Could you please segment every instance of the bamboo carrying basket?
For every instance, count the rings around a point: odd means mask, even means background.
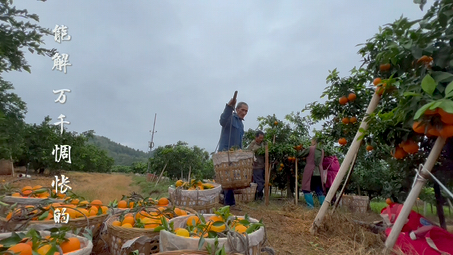
[[[221,184],[223,189],[241,189],[249,187],[252,180],[253,168],[253,163],[254,153],[251,151],[235,150],[237,151],[224,151],[216,153],[212,155],[215,171],[216,179],[216,183]]]
[[[65,255],[90,255],[92,251],[93,247],[93,245],[91,241],[84,237],[67,233],[65,237],[76,237],[80,240],[81,248],[81,249],[71,252],[63,254]],[[10,232],[8,233],[4,233],[0,234],[0,240],[6,239],[6,238],[10,237],[12,233]],[[43,236],[50,235],[50,232],[46,231],[39,231],[42,237]],[[23,231],[22,231],[19,233],[27,233]]]
[[[368,209],[369,205],[369,197],[367,196],[360,196],[342,195],[341,201],[340,202],[340,206],[345,207],[349,210],[353,212],[362,213],[366,213]]]
[[[214,208],[219,205],[219,195],[221,191],[222,186],[216,183],[211,183],[214,187],[213,189],[201,190],[182,190],[181,188],[177,188],[169,187],[168,191],[170,197],[171,203],[177,206],[181,206],[191,208],[196,211],[200,213],[212,213]]]
[[[151,238],[151,241],[147,243],[147,245],[138,248],[140,254],[144,254],[145,250],[149,250],[151,252],[145,255],[159,253],[159,232],[154,232],[154,229],[129,228],[125,228],[118,226],[113,226],[112,222],[119,218],[119,215],[116,215],[109,218],[106,223],[107,224],[109,252],[113,255],[128,255],[131,251],[137,250],[132,247],[127,249],[122,249],[123,245],[129,240],[143,236]]]
[[[250,187],[243,189],[236,190],[234,191],[235,201],[238,202],[248,203],[254,201],[257,188],[257,184],[255,183],[250,183]]]

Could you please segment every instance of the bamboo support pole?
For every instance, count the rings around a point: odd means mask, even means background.
[[[356,162],[357,154],[354,157],[353,161],[351,165],[347,176],[344,184],[334,205],[332,212],[332,214],[334,213],[340,202],[345,189],[349,181],[352,174],[355,163]]]
[[[353,158],[357,153],[362,141],[358,141],[358,139],[362,134],[361,130],[365,130],[368,128],[368,124],[366,120],[367,116],[373,112],[376,108],[380,100],[380,96],[374,93],[372,98],[368,106],[365,117],[362,121],[360,126],[355,136],[344,160],[341,165],[340,169],[326,197],[324,202],[321,207],[310,229],[311,234],[316,234],[318,227],[322,222],[325,215],[331,203],[332,199],[334,195],[338,189],[343,179],[351,164]]]
[[[298,194],[299,196],[298,189],[298,160],[296,156],[295,165],[295,205],[298,205]]]
[[[160,180],[166,168],[167,164],[168,163],[166,163],[157,181],[156,182],[155,187],[156,187]]]
[[[422,170],[420,172],[420,177],[418,175],[415,183],[403,205],[403,207],[395,222],[387,239],[385,243],[386,249],[384,252],[387,252],[393,248],[400,233],[407,220],[410,213],[413,207],[415,202],[428,178],[430,178],[429,171],[430,173],[437,160],[445,144],[446,138],[438,137],[424,165]]]
[[[264,186],[265,194],[265,205],[268,206],[269,204],[269,181],[270,177],[269,160],[269,152],[268,145],[266,142],[265,149],[265,188]]]

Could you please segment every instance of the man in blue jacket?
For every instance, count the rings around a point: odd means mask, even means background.
[[[248,105],[243,102],[239,102],[236,108],[236,112],[234,112],[234,107],[236,103],[236,99],[231,99],[229,103],[225,107],[224,111],[220,117],[220,125],[222,126],[222,130],[219,145],[219,151],[226,151],[231,148],[242,149],[242,141],[244,133],[244,126],[242,122],[248,111]],[[235,201],[234,194],[233,190],[224,190],[224,205],[235,206]]]

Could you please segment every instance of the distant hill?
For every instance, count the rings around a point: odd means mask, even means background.
[[[119,165],[128,166],[135,162],[147,162],[148,157],[148,153],[128,147],[112,141],[109,138],[95,135],[94,138],[89,140],[88,143],[95,145],[107,151],[109,156],[115,160],[115,165]]]

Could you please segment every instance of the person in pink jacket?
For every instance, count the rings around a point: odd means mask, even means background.
[[[314,208],[314,202],[312,192],[315,191],[318,197],[319,202],[321,206],[325,198],[325,187],[323,181],[326,179],[324,175],[326,175],[322,165],[324,157],[324,150],[318,147],[318,142],[317,138],[313,138],[310,147],[298,153],[299,160],[305,157],[306,159],[306,165],[304,169],[302,180],[302,190],[304,194],[304,197],[309,208]]]

